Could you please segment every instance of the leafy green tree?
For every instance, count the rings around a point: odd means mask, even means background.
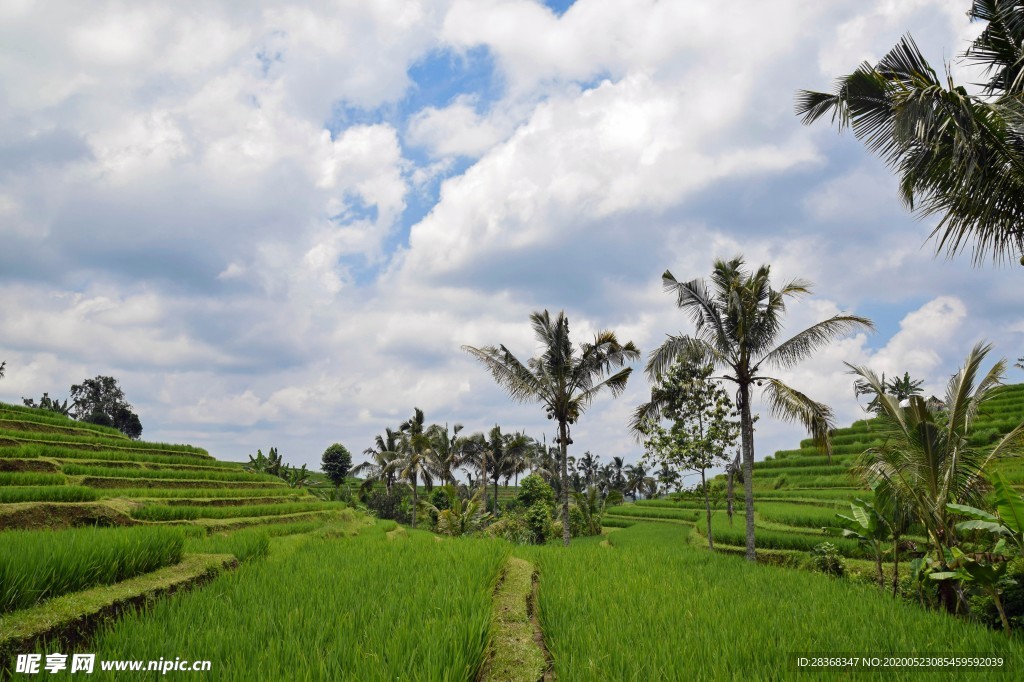
[[[648,378],[654,383],[680,358],[692,358],[728,370],[723,378],[737,385],[737,404],[740,413],[743,466],[742,472],[746,501],[746,559],[755,561],[753,492],[754,422],[751,406],[751,388],[761,387],[771,413],[777,417],[802,423],[825,451],[830,453],[829,433],[832,426],[832,413],[828,406],[813,400],[779,379],[764,374],[764,368],[786,369],[794,366],[837,337],[858,329],[874,329],[869,319],[850,315],[837,315],[815,324],[776,346],[776,340],[781,330],[786,298],[810,294],[810,283],[797,279],[776,290],[771,287],[769,266],[763,265],[754,272],[745,271],[743,258],[738,257],[729,261],[715,260],[710,287],[702,278],[680,283],[668,270],[662,276],[666,291],[675,294],[677,307],[689,314],[696,328],[695,335],[672,335],[651,354],[647,367]],[[661,403],[652,401],[647,412],[634,414],[633,427],[646,418],[658,418]]]
[[[98,376],[92,379],[86,379],[80,384],[72,385],[70,393],[74,418],[82,421],[116,428],[132,439],[139,439],[143,430],[139,418],[132,407],[126,400],[123,392],[115,378],[108,376]]]
[[[976,264],[988,257],[998,260],[1020,257],[1024,265],[1024,108],[1021,103],[1024,85],[1024,6],[1014,0],[974,0],[968,17],[989,23],[963,55],[966,62],[983,68],[989,79],[978,94],[970,94],[947,75],[948,86],[925,59],[909,34],[874,66],[864,62],[854,73],[839,78],[832,93],[798,91],[796,111],[807,125],[828,115],[841,131],[848,127],[873,152],[877,153],[900,176],[900,194],[906,206],[922,216],[942,216],[931,236],[937,240],[937,248],[955,256],[973,241],[973,257]]]
[[[639,426],[646,452],[645,457],[655,463],[679,470],[699,473],[706,511],[707,538],[710,549],[714,549],[711,526],[712,511],[706,476],[706,470],[727,464],[731,459],[726,453],[734,447],[739,434],[739,425],[733,403],[719,383],[712,379],[713,365],[689,359],[675,362],[652,390],[651,401],[658,404],[661,420],[641,419]],[[646,415],[654,412],[648,404],[637,407],[638,413]],[[671,422],[667,429],[661,421]]]
[[[563,311],[553,320],[546,311],[533,313],[530,318],[535,335],[542,348],[542,353],[524,364],[504,346],[463,347],[489,370],[497,383],[506,389],[512,399],[519,402],[540,402],[545,408],[548,418],[556,421],[558,426],[557,444],[560,449],[563,544],[568,547],[570,541],[567,457],[567,447],[571,444],[570,427],[577,421],[599,393],[606,389],[616,396],[624,390],[632,369],[624,365],[640,357],[640,351],[630,342],[621,345],[612,331],[600,331],[591,342],[574,347],[569,336],[569,322]]]
[[[585,493],[574,492],[573,496],[576,508],[582,513],[582,525],[584,534],[592,536],[601,534],[601,523],[607,507],[622,503],[624,497],[617,491],[613,491],[606,496],[602,496],[597,486],[590,486]]]
[[[352,456],[348,449],[343,445],[339,443],[334,443],[327,448],[322,455],[322,462],[321,469],[328,478],[334,484],[335,488],[339,488],[352,468]]]
[[[922,396],[910,396],[907,408],[902,408],[894,396],[887,394],[879,379],[870,369],[849,365],[853,371],[872,386],[878,396],[882,411],[876,428],[881,444],[866,449],[855,471],[880,494],[898,501],[913,513],[913,517],[924,529],[933,553],[933,562],[940,570],[948,565],[950,548],[957,544],[957,530],[948,504],[982,507],[990,463],[999,458],[1024,454],[1024,422],[1020,423],[995,444],[975,446],[970,441],[976,418],[998,394],[997,390],[1005,373],[1006,361],[1000,360],[978,381],[981,366],[991,349],[991,345],[979,343],[969,353],[962,367],[948,382],[945,400],[948,411],[940,415],[930,410]],[[956,610],[956,597],[947,585],[940,585],[947,610]]]

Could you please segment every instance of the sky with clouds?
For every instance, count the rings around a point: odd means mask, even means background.
[[[996,356],[1024,356],[1024,267],[972,267],[968,259],[934,257],[930,223],[906,214],[890,172],[852,137],[823,124],[804,128],[792,112],[796,89],[828,89],[833,78],[883,54],[909,30],[934,65],[956,56],[981,28],[966,21],[967,0],[781,0],[767,4],[735,0],[342,0],[301,4],[115,1],[94,4],[9,0],[0,5],[0,359],[8,363],[0,401],[48,393],[66,398],[69,385],[99,374],[115,375],[142,418],[146,439],[195,443],[228,460],[276,445],[288,462],[318,465],[323,448],[338,440],[357,453],[420,406],[429,420],[480,430],[496,423],[536,435],[552,430],[538,405],[515,406],[459,346],[503,343],[523,358],[537,350],[526,318],[535,309],[565,310],[578,341],[608,327],[648,352],[670,334],[691,330],[660,284],[665,268],[682,280],[709,274],[713,258],[742,254],[753,264],[768,262],[778,283],[799,275],[815,282],[815,295],[790,305],[786,326],[792,332],[840,310],[872,317],[878,333],[846,337],[782,378],[835,408],[840,424],[861,416],[843,360],[920,378],[936,393],[979,338],[993,342]],[[635,460],[640,452],[626,431],[629,413],[650,391],[639,366],[624,396],[599,399],[574,429],[574,450]],[[758,458],[803,436],[799,428],[766,417],[758,423]],[[954,62],[955,77],[972,76]]]

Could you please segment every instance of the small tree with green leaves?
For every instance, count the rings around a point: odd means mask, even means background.
[[[884,543],[892,538],[892,527],[888,520],[870,503],[858,498],[851,503],[851,515],[836,514],[840,526],[823,528],[826,534],[854,539],[871,549],[876,562],[877,577],[880,589],[885,589],[884,575],[882,562],[885,551]]]
[[[734,447],[739,436],[740,426],[732,400],[718,382],[712,379],[713,365],[690,358],[685,358],[673,365],[652,390],[651,403],[661,407],[657,412],[647,404],[638,408],[637,415],[649,415],[637,422],[646,452],[643,458],[670,469],[697,472],[700,476],[699,490],[703,491],[706,513],[708,545],[713,550],[711,523],[711,506],[706,477],[707,469],[726,465],[731,459],[726,453]],[[651,418],[659,412],[662,420]],[[660,421],[667,421],[671,424],[666,428]]]
[[[325,450],[322,456],[321,470],[334,485],[336,489],[341,486],[352,467],[352,456],[348,449],[340,443],[334,443]]]

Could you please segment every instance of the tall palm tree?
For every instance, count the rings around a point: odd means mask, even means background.
[[[432,489],[433,480],[430,472],[435,466],[431,440],[424,427],[424,414],[420,408],[414,408],[414,414],[412,418],[401,425],[398,452],[398,456],[390,465],[393,470],[411,486],[413,497],[412,528],[415,528],[418,509],[418,484],[421,479],[428,490]]]
[[[455,424],[450,431],[447,422],[443,427],[437,424],[433,424],[426,430],[431,442],[431,447],[434,454],[433,460],[435,468],[432,474],[443,483],[449,483],[455,486],[457,482],[454,476],[454,470],[461,465],[462,451],[465,439],[458,434],[464,429],[463,424]]]
[[[494,482],[494,496],[492,513],[496,515],[498,511],[498,486],[501,478],[511,478],[519,468],[521,460],[529,445],[529,440],[523,433],[509,434],[502,434],[500,426],[496,425],[489,432],[487,441],[488,445],[486,456],[489,478]]]
[[[628,465],[625,472],[626,481],[624,493],[629,494],[634,502],[636,501],[638,494],[648,497],[651,497],[656,489],[657,484],[654,478],[650,474],[644,464],[640,463]]]
[[[857,469],[866,483],[874,487],[877,499],[909,510],[925,530],[937,563],[945,564],[945,549],[956,543],[956,520],[946,508],[949,503],[981,507],[988,488],[986,474],[990,463],[999,458],[1024,454],[1024,421],[993,445],[972,446],[969,441],[975,420],[998,393],[995,389],[1001,384],[1006,368],[1006,360],[1000,360],[978,381],[981,365],[991,349],[990,345],[979,343],[970,352],[960,370],[949,380],[945,398],[948,411],[942,417],[929,409],[925,400],[919,395],[910,396],[908,405],[902,409],[896,396],[888,394],[885,387],[869,368],[848,366],[876,391],[880,405],[879,424],[881,444],[865,451]]]
[[[607,389],[615,396],[622,392],[632,371],[626,364],[640,357],[640,351],[630,342],[621,345],[612,331],[600,331],[593,342],[574,347],[569,337],[569,323],[563,311],[553,320],[546,310],[531,314],[530,319],[536,337],[543,349],[542,354],[523,363],[504,346],[463,347],[489,370],[497,383],[506,389],[512,399],[521,402],[540,402],[545,408],[548,418],[557,422],[563,485],[561,489],[563,532],[563,545],[568,546],[570,541],[569,508],[566,463],[568,445],[572,443],[570,429],[600,392]]]
[[[691,315],[696,334],[671,336],[651,354],[646,370],[651,383],[656,383],[676,360],[688,357],[726,369],[723,379],[736,383],[741,425],[741,448],[743,456],[743,478],[746,500],[746,559],[755,561],[753,493],[754,432],[751,405],[751,387],[764,387],[763,394],[773,416],[802,423],[823,449],[830,454],[829,433],[832,425],[830,409],[776,378],[764,374],[764,368],[785,369],[796,365],[836,337],[857,329],[874,329],[870,320],[859,316],[837,315],[817,323],[776,346],[776,340],[781,331],[786,298],[810,294],[810,282],[795,280],[776,290],[771,287],[769,265],[763,265],[754,272],[747,272],[740,256],[729,261],[715,260],[710,287],[702,278],[680,283],[668,270],[662,275],[665,291],[675,294],[677,307]],[[637,432],[645,419],[659,419],[664,406],[655,399],[634,412],[633,429]]]
[[[841,130],[851,126],[855,135],[900,175],[900,194],[906,206],[922,215],[942,215],[931,236],[937,239],[937,249],[954,256],[972,241],[975,265],[990,256],[995,261],[1020,257],[1024,266],[1024,37],[1024,6],[1016,0],[974,0],[969,17],[989,24],[963,55],[966,61],[984,67],[989,79],[979,94],[970,94],[948,77],[945,85],[908,34],[875,67],[865,62],[853,73],[839,78],[832,93],[798,91],[795,111],[807,125],[828,115]]]
[[[395,482],[397,475],[395,468],[391,465],[398,457],[399,439],[400,433],[386,427],[384,435],[376,435],[375,440],[375,446],[364,450],[364,454],[372,458],[352,468],[352,476],[362,476],[364,481],[360,488],[367,492],[376,482],[384,482],[389,495]]]

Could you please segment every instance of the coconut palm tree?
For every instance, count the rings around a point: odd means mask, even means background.
[[[817,323],[776,345],[781,330],[786,298],[810,294],[810,282],[795,279],[778,290],[771,287],[769,265],[763,265],[754,272],[745,271],[743,258],[738,257],[729,261],[715,260],[710,287],[702,278],[680,283],[668,270],[662,275],[665,291],[675,294],[677,307],[689,314],[695,325],[695,334],[671,336],[651,354],[646,370],[651,383],[656,383],[675,361],[688,357],[727,370],[722,379],[736,383],[741,425],[741,451],[743,455],[743,479],[746,498],[746,559],[755,561],[753,497],[754,421],[751,406],[751,388],[761,387],[772,416],[802,423],[823,449],[830,454],[829,431],[832,427],[832,412],[827,406],[808,397],[779,379],[763,373],[766,368],[786,369],[794,366],[836,337],[857,329],[874,329],[870,320],[859,316],[837,315]],[[637,434],[645,419],[660,419],[664,405],[653,399],[634,413],[632,427]]]
[[[530,444],[528,437],[524,433],[508,434],[502,434],[500,427],[496,424],[488,433],[486,458],[490,480],[494,482],[494,497],[492,513],[496,515],[498,511],[498,486],[501,478],[509,479],[519,470],[521,461]]]
[[[866,449],[856,470],[866,483],[874,487],[876,499],[908,509],[925,530],[937,564],[946,565],[946,549],[956,544],[956,516],[948,510],[947,504],[981,507],[988,488],[987,475],[989,465],[996,459],[1024,454],[1024,421],[993,445],[973,446],[969,441],[976,418],[984,411],[988,402],[999,394],[996,390],[1005,375],[1006,361],[999,359],[979,381],[981,366],[991,349],[991,345],[979,343],[971,350],[960,370],[948,382],[945,399],[948,411],[942,416],[930,410],[922,396],[911,395],[905,408],[895,396],[888,394],[878,377],[869,368],[850,365],[852,371],[876,391],[881,409],[877,429],[882,444]],[[945,598],[947,609],[952,606],[948,592]]]
[[[975,265],[989,257],[996,261],[1020,257],[1024,266],[1024,100],[1024,6],[1015,0],[974,0],[969,17],[989,23],[964,54],[965,61],[983,67],[989,79],[978,94],[970,94],[947,75],[948,84],[943,82],[908,34],[875,67],[865,62],[853,73],[838,79],[833,93],[798,91],[795,111],[807,125],[827,115],[842,130],[851,126],[855,135],[900,175],[900,193],[905,205],[922,216],[942,215],[931,236],[937,240],[937,249],[954,256],[972,242]]]
[[[570,341],[568,320],[563,311],[552,321],[549,311],[531,313],[530,321],[536,337],[542,348],[542,354],[523,363],[504,346],[463,347],[489,370],[497,383],[506,389],[512,399],[521,402],[539,402],[544,405],[548,418],[557,421],[559,454],[562,471],[561,480],[566,483],[567,446],[571,444],[570,428],[581,416],[597,395],[606,389],[616,396],[624,390],[632,369],[624,365],[640,357],[640,351],[630,342],[621,345],[612,331],[600,331],[591,343],[582,343],[577,349]],[[563,544],[568,547],[570,539],[568,486],[563,484],[561,490],[563,533]]]
[[[462,450],[465,440],[458,435],[464,428],[462,424],[455,424],[450,431],[447,423],[442,427],[436,424],[431,425],[426,431],[431,441],[431,447],[434,454],[433,461],[435,468],[432,474],[443,483],[455,485],[457,481],[454,476],[454,470],[460,466],[463,454]]]
[[[398,456],[390,465],[391,469],[398,472],[398,476],[409,484],[412,490],[413,500],[412,527],[415,528],[418,509],[418,484],[421,479],[428,491],[432,489],[433,481],[431,474],[435,464],[431,440],[424,427],[425,420],[423,411],[419,408],[415,408],[413,417],[401,425],[398,443]]]
[[[371,458],[353,468],[351,472],[353,476],[361,476],[364,480],[360,488],[365,492],[369,491],[377,482],[384,482],[389,495],[397,477],[396,469],[392,464],[398,457],[399,440],[400,436],[399,432],[386,427],[384,435],[376,435],[375,440],[375,447],[365,449],[363,453]]]

